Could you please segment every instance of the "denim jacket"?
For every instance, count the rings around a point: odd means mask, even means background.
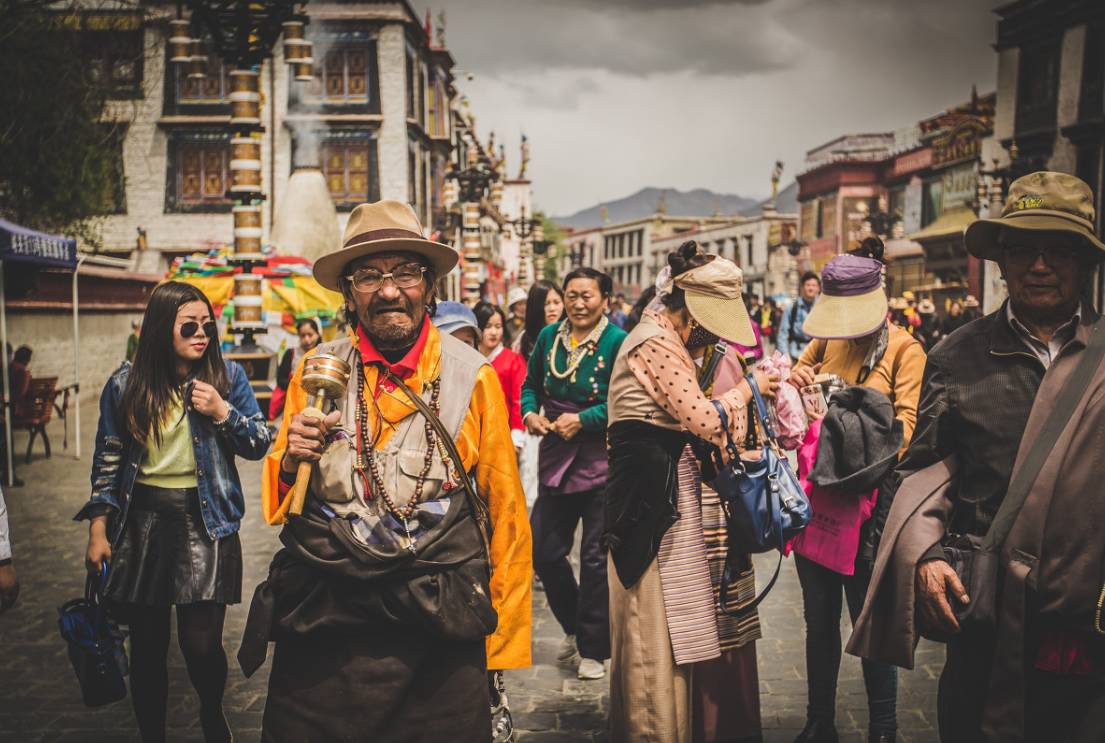
[[[260,410],[245,372],[238,363],[226,361],[231,390],[226,400],[230,409],[229,418],[217,427],[211,418],[189,408],[187,413],[191,431],[197,471],[199,505],[208,536],[214,541],[237,532],[246,506],[234,459],[235,455],[257,461],[266,454],[271,443],[271,433]],[[127,361],[109,379],[100,397],[100,414],[91,477],[92,492],[89,500],[76,516],[76,520],[89,519],[109,509],[109,539],[115,544],[126,520],[134,485],[147,449],[132,438],[126,430],[120,408],[131,366]]]

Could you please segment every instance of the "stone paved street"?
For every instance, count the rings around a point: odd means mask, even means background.
[[[98,710],[84,709],[56,627],[56,607],[83,591],[83,556],[87,535],[86,526],[70,520],[86,496],[97,408],[87,402],[82,411],[86,428],[84,458],[78,462],[62,449],[61,423],[51,424],[54,459],[44,460],[39,453],[31,465],[18,465],[18,474],[28,485],[7,492],[16,564],[23,589],[18,605],[0,618],[0,741],[87,743],[138,740],[129,701]],[[508,693],[525,743],[603,740],[608,697],[606,682],[582,682],[554,661],[560,633],[539,592],[535,592],[535,666],[508,674]],[[787,561],[776,589],[761,609],[766,638],[758,644],[765,741],[790,742],[805,721],[805,681],[800,591],[792,562]],[[899,699],[900,741],[935,741],[935,687],[943,650],[927,643],[918,650],[918,670],[901,673]],[[243,463],[240,468],[250,506],[242,531],[247,601],[277,545],[276,531],[263,524],[258,507],[259,464]],[[268,665],[247,681],[232,658],[226,700],[227,712],[239,741],[258,741],[264,704]],[[196,702],[177,647],[170,648],[170,741],[200,741]],[[841,741],[865,741],[867,710],[858,660],[845,656],[837,708]],[[229,610],[224,641],[231,657],[236,652],[248,606],[240,605]],[[15,452],[25,451],[26,434],[16,434]],[[762,578],[769,567],[770,557],[760,563]]]

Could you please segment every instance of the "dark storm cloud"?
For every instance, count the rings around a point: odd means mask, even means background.
[[[538,0],[455,0],[447,5],[447,42],[464,69],[479,74],[496,74],[521,70],[577,69],[607,70],[624,75],[641,76],[687,70],[707,74],[740,76],[787,67],[796,50],[788,43],[789,36],[759,0],[705,2],[698,0],[686,3],[675,0],[616,0],[612,3],[595,1],[545,2]]]
[[[699,187],[754,197],[766,196],[775,159],[786,161],[786,180],[802,170],[805,152],[845,133],[897,130],[967,100],[973,83],[984,94],[995,87],[995,6],[1004,0],[772,0],[763,3],[717,0],[431,0],[434,13],[444,5],[448,15],[446,40],[460,67],[475,76],[459,80],[480,120],[480,133],[495,129],[513,159],[520,132],[528,135],[533,155],[530,170],[540,205],[556,214],[629,194],[648,184],[688,189]]]

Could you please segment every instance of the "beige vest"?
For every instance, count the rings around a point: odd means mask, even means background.
[[[313,473],[310,485],[312,493],[338,516],[355,523],[354,536],[364,543],[385,537],[377,528],[388,510],[380,497],[365,498],[365,480],[355,471],[357,390],[356,377],[352,376],[345,396],[330,408],[341,410],[340,433],[332,434],[320,460]],[[424,467],[427,444],[424,417],[417,411],[403,419],[384,447],[374,451],[378,467],[389,495],[397,508],[403,508],[413,497],[418,477]],[[485,357],[471,347],[447,334],[441,334],[439,417],[455,441],[469,408],[472,394],[480,368],[487,363]],[[448,509],[452,493],[464,497],[457,473],[448,469],[443,458],[444,447],[439,444],[424,485],[419,510],[436,519]],[[349,336],[320,346],[318,352],[332,354],[345,359],[356,375],[358,349]],[[428,385],[421,393],[428,406],[431,398],[431,389]]]
[[[668,429],[681,430],[682,426],[678,421],[653,400],[629,367],[628,358],[630,353],[649,339],[664,334],[665,330],[646,314],[623,341],[613,367],[610,382],[608,400],[608,418],[610,426],[620,421],[631,420],[642,421]]]

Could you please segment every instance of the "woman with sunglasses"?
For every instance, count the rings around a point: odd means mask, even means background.
[[[221,705],[228,672],[222,637],[226,606],[241,601],[242,561],[238,531],[245,505],[234,456],[258,460],[268,451],[271,436],[243,368],[221,356],[212,306],[200,289],[172,280],[155,288],[147,305],[135,361],[117,369],[103,390],[92,472],[92,496],[76,517],[90,521],[86,563],[91,572],[107,571],[106,596],[114,616],[130,628],[130,689],[142,741],[164,741],[168,687],[166,658],[170,636],[170,607],[176,605],[178,641],[200,703],[200,721],[206,742],[230,740],[232,736]]]

